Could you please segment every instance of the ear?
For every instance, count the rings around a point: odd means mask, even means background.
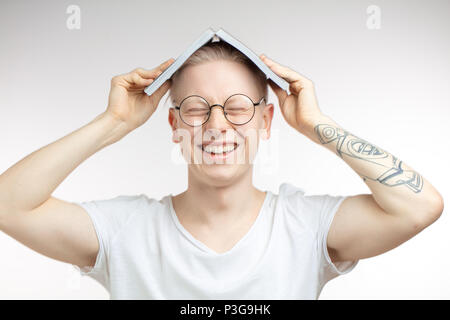
[[[177,133],[178,123],[178,118],[176,112],[177,111],[173,108],[169,108],[168,120],[172,130],[173,135],[172,136],[172,140],[174,143],[178,143],[180,142],[180,138]]]
[[[268,105],[264,106],[263,113],[263,120],[264,130],[262,133],[261,138],[264,140],[266,140],[270,138],[270,132],[272,120],[273,119],[274,105],[272,104],[266,104]]]

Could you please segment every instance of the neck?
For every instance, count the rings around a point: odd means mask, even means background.
[[[184,192],[178,195],[173,198],[174,206],[176,201],[177,204],[175,210],[181,219],[207,226],[212,228],[216,226],[225,225],[232,225],[248,219],[252,219],[255,214],[257,215],[265,196],[265,192],[259,190],[253,186],[252,179],[252,171],[250,168],[245,174],[229,183],[220,185],[207,183],[199,180],[188,170],[188,189]]]

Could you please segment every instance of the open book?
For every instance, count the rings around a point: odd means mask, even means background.
[[[171,77],[195,51],[205,44],[211,41],[213,42],[222,40],[228,43],[246,55],[265,75],[273,81],[281,88],[286,91],[288,91],[289,86],[288,82],[278,76],[271,70],[266,65],[256,54],[238,40],[223,30],[223,28],[216,32],[212,28],[208,28],[203,34],[174,61],[171,65],[148,86],[144,91],[148,95],[152,94],[167,80],[171,78]]]

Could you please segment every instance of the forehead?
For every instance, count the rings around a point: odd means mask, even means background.
[[[258,93],[258,88],[255,77],[247,67],[237,62],[220,60],[206,62],[198,65],[186,67],[183,71],[179,80],[177,90],[181,99],[182,98],[193,94],[202,96],[212,103],[221,103],[230,96],[237,93],[243,93],[255,100],[259,100]]]

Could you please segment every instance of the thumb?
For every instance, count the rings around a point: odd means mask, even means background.
[[[285,91],[276,84],[270,79],[269,77],[268,82],[271,88],[279,99],[280,106],[282,106],[283,105],[285,100],[288,95],[286,91]]]

